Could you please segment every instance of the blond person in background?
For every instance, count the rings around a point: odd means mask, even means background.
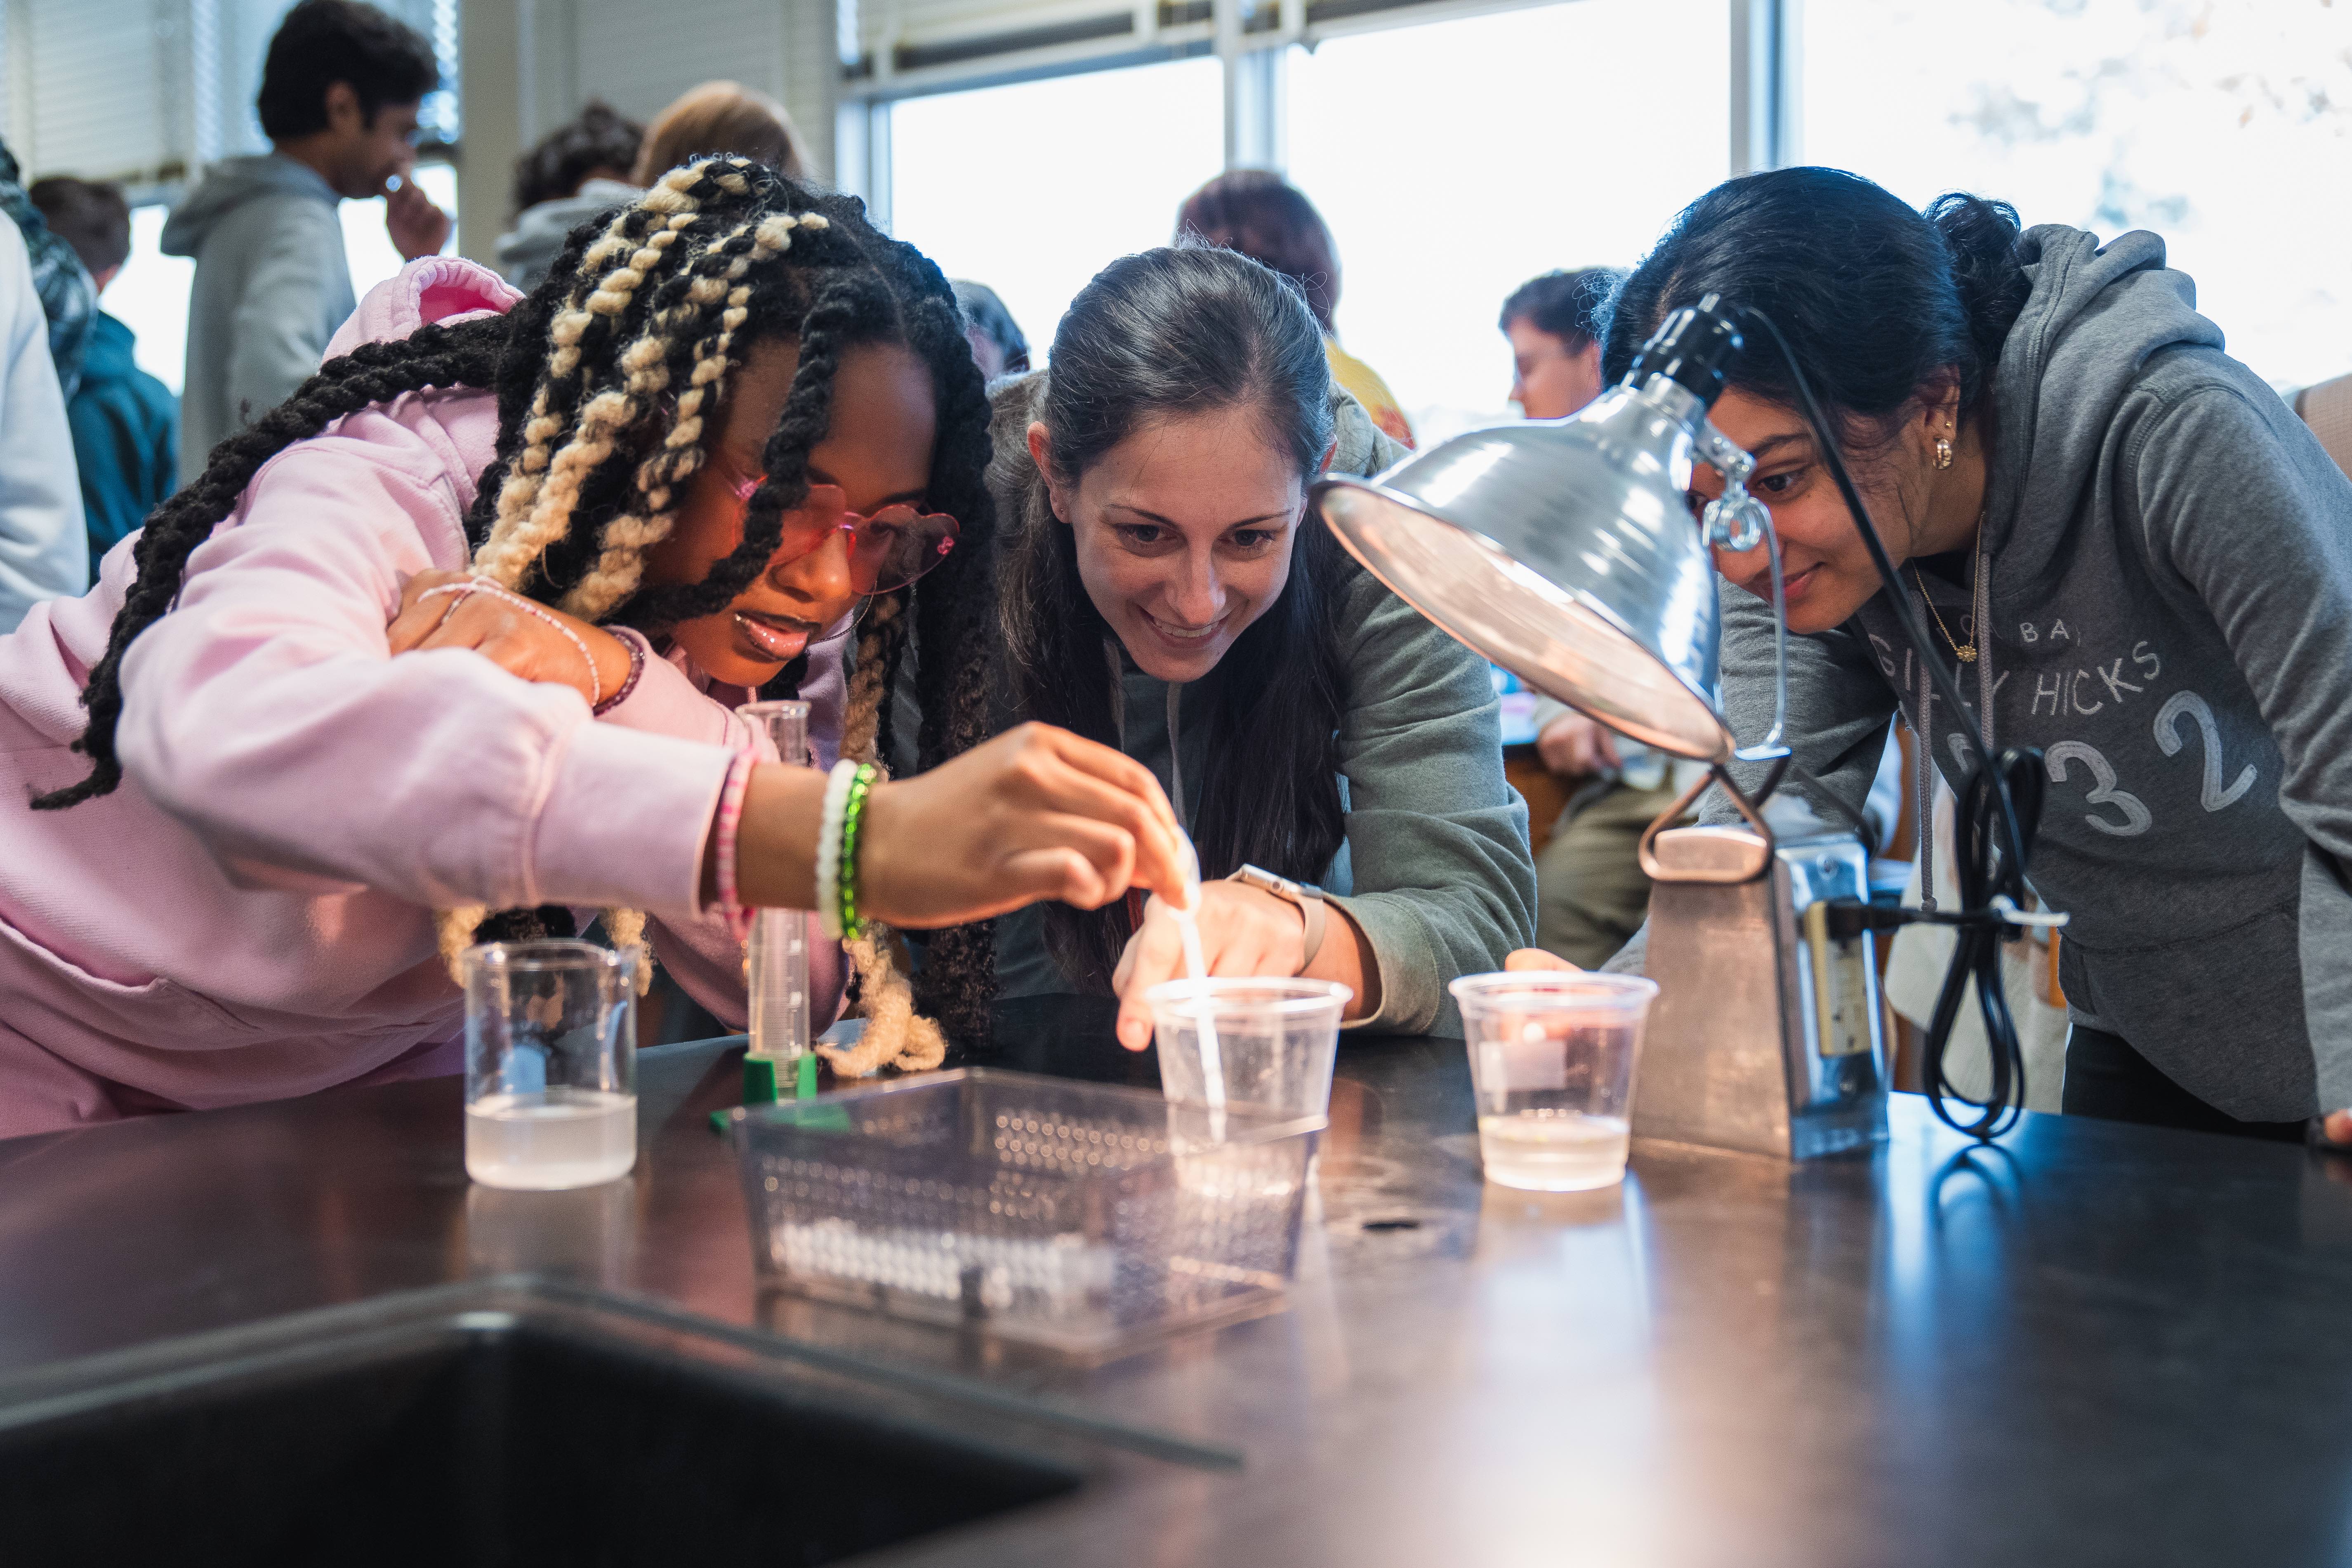
[[[647,188],[665,173],[700,157],[724,153],[750,159],[795,181],[806,177],[806,162],[800,132],[781,103],[768,95],[729,80],[717,80],[690,89],[661,111],[647,128],[633,174],[634,184]]]

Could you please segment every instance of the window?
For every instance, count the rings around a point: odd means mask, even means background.
[[[1549,268],[1636,263],[1677,211],[1728,173],[1728,33],[1722,0],[1585,0],[1568,4],[1356,35],[1290,56],[1287,174],[1322,210],[1340,250],[1342,290],[1335,319],[1343,345],[1379,372],[1413,422],[1423,443],[1506,416],[1512,373],[1508,347],[1495,325],[1504,298],[1521,282]],[[1690,84],[1666,106],[1658,101],[1662,80]]]
[[[2352,184],[2352,67],[2343,8],[2322,0],[1981,0],[1960,25],[1951,6],[1910,0],[1805,0],[1803,159],[1866,174],[1916,205],[1955,187],[2011,201],[2026,224],[2062,222],[2109,237],[2130,228],[2149,228],[2167,239],[2168,262],[2195,279],[2199,308],[2223,329],[2230,352],[2278,386],[2298,385],[2352,371],[2352,209],[2340,197]]]
[[[1220,170],[1223,157],[1222,67],[1202,58],[901,100],[891,110],[891,227],[896,236],[918,247],[950,276],[985,283],[998,292],[1032,344],[1034,362],[1042,363],[1055,325],[1069,301],[1102,266],[1120,256],[1170,242],[1181,199]]]
[[[163,255],[158,243],[170,209],[161,204],[139,206],[131,210],[131,251],[121,270],[109,285],[100,307],[124,322],[135,333],[134,356],[138,366],[161,380],[176,396],[183,389],[187,319],[194,267],[194,259]]]

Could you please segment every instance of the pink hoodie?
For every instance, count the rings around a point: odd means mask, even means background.
[[[649,911],[656,952],[690,993],[731,1024],[746,1016],[740,951],[719,917],[698,909],[699,870],[724,773],[750,731],[682,656],[649,663],[635,693],[599,722],[572,688],[522,681],[478,654],[450,649],[390,658],[385,631],[408,576],[467,563],[462,521],[497,438],[492,394],[429,392],[355,414],[268,460],[226,525],[194,552],[178,606],[138,638],[125,662],[119,745],[127,777],[115,793],[58,813],[32,813],[27,798],[81,776],[79,692],[135,574],[131,540],[111,550],[89,595],[37,605],[0,650],[0,1137],[157,1110],[210,1108],[461,1068],[462,1000],[436,952],[431,909],[471,902],[503,907],[629,905]],[[520,297],[488,271],[456,258],[426,258],[371,292],[327,352],[405,336],[422,323],[508,310]],[[804,688],[820,756],[829,766],[842,724],[845,629],[814,647]],[[841,989],[839,948],[813,939],[819,1019],[830,1018]]]

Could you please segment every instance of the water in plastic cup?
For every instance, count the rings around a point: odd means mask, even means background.
[[[1328,1116],[1339,1022],[1353,992],[1340,984],[1300,979],[1215,977],[1164,982],[1144,994],[1154,1020],[1159,1066],[1164,1093],[1171,1103],[1209,1106],[1251,1105],[1323,1121]],[[1221,1094],[1213,1087],[1202,1048],[1204,1034],[1213,1040]]]
[[[476,945],[460,956],[467,999],[467,1167],[471,1179],[493,1187],[572,1189],[614,1180],[633,1169],[636,1149],[636,1103],[634,1089],[635,956],[573,940]]]
[[[1578,1191],[1606,1187],[1622,1180],[1627,1161],[1633,1074],[1647,1010],[1658,986],[1643,977],[1576,972],[1521,972],[1465,976],[1449,985],[1463,1011],[1486,1180],[1505,1186],[1542,1191]]]

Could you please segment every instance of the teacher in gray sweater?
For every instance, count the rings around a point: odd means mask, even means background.
[[[1459,1032],[1444,984],[1458,974],[1499,968],[1507,952],[1532,940],[1536,889],[1525,807],[1503,776],[1497,710],[1486,667],[1360,570],[1305,512],[1306,485],[1324,467],[1370,473],[1404,455],[1330,379],[1317,323],[1300,296],[1274,273],[1231,251],[1188,247],[1123,258],[1097,277],[1060,321],[1046,371],[997,390],[990,479],[1001,538],[997,722],[1041,719],[1118,747],[1158,775],[1199,848],[1205,879],[1200,925],[1212,973],[1332,979],[1353,988],[1352,1026],[1401,1032]],[[1122,1042],[1139,1049],[1151,1037],[1142,990],[1179,972],[1178,941],[1164,908],[1132,900],[1097,912],[1050,905],[995,922],[994,985],[1000,995],[1118,991]],[[1244,868],[1319,888],[1325,898],[1286,896]]]
[[[2011,210],[1971,196],[1942,197],[1924,217],[1869,182],[1824,169],[1790,169],[1727,183],[1690,207],[1624,288],[1605,353],[1612,376],[1667,312],[1711,292],[1770,313],[1844,433],[1843,449],[1903,583],[1971,709],[1948,711],[1920,668],[1799,413],[1777,356],[1749,348],[1712,417],[1759,460],[1753,488],[1771,507],[1785,552],[1791,643],[1790,733],[1799,763],[1858,807],[1897,704],[1957,788],[1964,723],[1988,745],[2040,748],[2048,783],[2031,879],[2043,903],[2068,913],[2059,971],[2073,1021],[2062,1103],[2067,1113],[2292,1139],[2310,1115],[2352,1105],[2352,486],[2277,395],[2232,358],[2154,235],[2128,233],[2107,244],[2062,225],[2020,232]],[[1739,734],[1760,734],[1773,705],[1769,581],[1760,551],[1717,557],[1726,584],[1725,700]]]

